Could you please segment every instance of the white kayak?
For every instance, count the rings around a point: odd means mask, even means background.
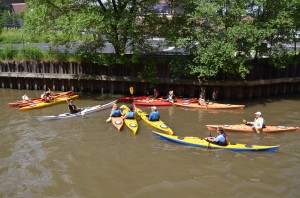
[[[102,105],[98,105],[91,107],[89,107],[81,108],[79,112],[71,114],[72,113],[65,113],[56,115],[44,116],[37,116],[37,118],[39,121],[52,120],[68,118],[83,116],[87,114],[95,112],[109,108],[110,108],[118,101],[116,100],[113,101]]]

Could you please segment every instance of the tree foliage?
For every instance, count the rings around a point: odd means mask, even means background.
[[[178,47],[184,47],[191,57],[187,64],[192,74],[196,74],[201,81],[221,74],[231,75],[231,77],[244,78],[252,68],[245,64],[248,59],[258,59],[268,57],[272,63],[276,63],[280,67],[288,64],[287,52],[282,43],[290,43],[293,34],[297,29],[296,22],[297,9],[299,9],[299,0],[290,1],[272,0],[239,0],[235,1],[231,0],[194,0],[187,3],[194,6],[185,6],[190,8],[186,20],[186,25],[177,31],[183,34],[178,34],[175,43]]]
[[[7,14],[9,9],[7,4],[5,4],[3,0],[0,0],[0,34],[2,31],[3,23],[5,19],[5,17]]]
[[[26,15],[26,32],[32,35],[41,34],[47,34],[54,44],[66,44],[72,41],[81,41],[81,43],[77,43],[78,50],[77,53],[82,58],[96,62],[109,65],[126,64],[136,60],[136,58],[129,59],[124,55],[129,52],[138,57],[141,53],[149,53],[153,51],[146,38],[153,36],[159,30],[159,26],[161,19],[154,11],[149,8],[157,2],[157,0],[149,0],[145,1],[133,0],[125,0],[121,1],[115,0],[80,0],[82,1],[67,0],[63,1],[59,0],[27,0],[28,8]],[[100,53],[104,47],[110,51]],[[107,54],[111,52],[113,50],[113,54]]]
[[[229,76],[233,78],[245,78],[252,68],[246,64],[247,60],[252,59],[258,60],[262,58],[268,58],[271,63],[279,67],[287,66],[293,57],[284,44],[294,44],[294,55],[300,55],[296,50],[296,45],[299,40],[299,34],[300,0],[170,0],[164,0],[169,7],[168,14],[158,14],[153,7],[158,4],[159,0],[27,0],[27,10],[25,16],[25,25],[26,33],[33,36],[45,33],[54,45],[62,44],[76,47],[76,53],[81,59],[95,62],[110,66],[121,64],[129,65],[136,61],[140,61],[143,54],[159,53],[168,53],[161,51],[161,45],[175,47],[171,52],[174,58],[171,62],[172,77],[184,77],[190,75],[196,75],[201,80],[212,79],[217,76]],[[148,39],[154,37],[164,38],[154,48]],[[109,49],[107,52],[102,49]],[[155,60],[151,63],[155,65]]]

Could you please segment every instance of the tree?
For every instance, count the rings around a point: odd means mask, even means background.
[[[130,64],[138,59],[140,54],[147,53],[152,53],[154,50],[151,45],[146,40],[160,31],[159,22],[164,19],[158,15],[151,7],[156,4],[158,0],[89,0],[67,0],[63,1],[59,0],[27,0],[28,7],[25,16],[25,26],[27,34],[31,34],[33,36],[37,34],[47,34],[52,44],[70,44],[71,41],[81,41],[81,43],[76,42],[78,48],[77,55],[84,59],[106,65]],[[113,54],[105,52],[99,53],[106,46],[112,46]],[[133,56],[125,56],[129,52]]]
[[[3,23],[6,17],[9,10],[9,8],[7,4],[2,1],[4,0],[0,0],[0,34],[1,34],[3,26]]]
[[[234,0],[194,0],[187,2],[190,6],[185,6],[186,10],[184,15],[185,25],[177,32],[180,32],[174,42],[176,46],[184,48],[189,55],[188,59],[184,60],[189,68],[190,74],[196,74],[200,80],[211,79],[217,76],[219,77],[228,75],[231,78],[245,78],[247,74],[251,71],[251,67],[245,64],[248,59],[259,59],[265,57],[269,57],[270,61],[274,63],[275,59],[282,66],[287,65],[289,60],[287,51],[282,44],[289,41],[291,30],[295,30],[293,19],[297,19],[294,15],[298,15],[296,11],[299,7],[298,0],[289,1],[273,0]]]

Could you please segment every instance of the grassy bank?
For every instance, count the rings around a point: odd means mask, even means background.
[[[2,29],[2,32],[0,36],[0,44],[17,44],[22,43],[22,39],[24,39],[24,42],[27,43],[46,43],[50,41],[44,36],[28,36],[24,35],[21,29]]]

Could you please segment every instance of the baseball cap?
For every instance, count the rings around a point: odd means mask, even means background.
[[[156,110],[157,109],[156,106],[153,106],[150,108]]]
[[[257,115],[261,116],[261,112],[256,112],[255,115]]]

